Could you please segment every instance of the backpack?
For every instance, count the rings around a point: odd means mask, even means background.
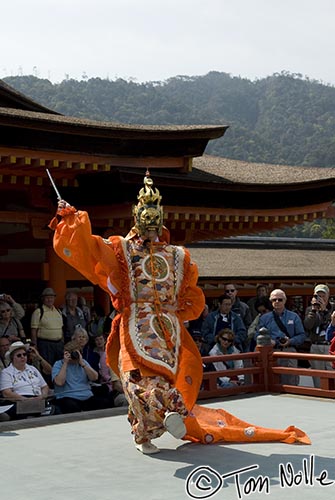
[[[44,312],[43,306],[41,304],[39,307],[40,315],[39,322],[40,322],[43,316]],[[56,308],[56,309],[62,317],[62,313],[60,309]]]

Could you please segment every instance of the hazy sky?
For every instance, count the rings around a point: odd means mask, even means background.
[[[12,0],[2,3],[0,39],[1,44],[0,77],[23,74],[32,74],[58,83],[67,76],[81,80],[83,75],[90,77],[135,79],[139,81],[163,80],[178,75],[202,75],[214,70],[252,79],[264,77],[285,70],[335,85],[335,45],[334,40],[335,0],[76,0]]]

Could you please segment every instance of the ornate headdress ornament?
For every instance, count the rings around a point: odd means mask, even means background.
[[[133,207],[133,214],[135,218],[135,227],[140,234],[144,234],[146,230],[157,230],[160,235],[163,223],[163,209],[160,203],[162,197],[158,189],[153,187],[153,181],[150,177],[148,169],[144,178],[144,187],[141,188],[137,197],[139,203]]]

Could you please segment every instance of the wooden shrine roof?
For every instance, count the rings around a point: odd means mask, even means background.
[[[224,292],[224,285],[230,283],[236,284],[239,291],[239,296],[247,298],[256,294],[255,287],[260,284],[267,284],[270,289],[277,288],[283,288],[289,296],[297,295],[312,296],[314,286],[318,283],[326,283],[330,288],[332,296],[335,291],[335,269],[333,264],[335,252],[335,240],[329,240],[290,238],[269,238],[239,237],[215,241],[194,243],[188,246],[192,259],[197,263],[199,271],[199,284],[203,289],[207,297],[217,297]]]
[[[111,156],[126,157],[141,157],[145,156],[154,157],[173,157],[177,156],[190,157],[202,155],[209,140],[221,137],[229,126],[203,125],[171,126],[128,125],[120,123],[95,121],[91,120],[47,113],[2,107],[0,111],[0,146],[28,148],[43,151],[78,153],[85,155]]]
[[[166,133],[192,137],[196,134],[200,139],[201,137],[214,138],[221,137],[222,133],[229,126],[219,125],[152,125],[128,124],[117,122],[108,122],[55,114],[50,111],[46,112],[39,112],[27,110],[15,109],[4,107],[0,107],[0,117],[1,123],[5,123],[9,126],[14,123],[21,123],[26,126],[32,125],[35,128],[46,130],[55,130],[62,126],[66,130],[70,132],[73,126],[73,132],[78,129],[84,133],[86,131],[87,135],[91,134],[95,131],[96,134],[105,134],[109,136],[116,132],[118,134],[123,132],[136,134],[141,133],[153,135],[163,135]]]
[[[290,184],[297,189],[297,184],[305,184],[311,182],[333,182],[335,178],[335,168],[293,166],[277,164],[255,163],[220,157],[206,155],[194,159],[193,164],[194,168],[198,170],[204,178],[209,175],[212,183],[222,183],[220,182],[231,183],[241,185],[265,185],[268,189],[275,186],[279,189],[285,188]]]
[[[307,279],[326,280],[330,278],[335,279],[335,269],[334,265],[335,251],[335,241],[334,250],[329,250],[280,248],[282,249],[240,248],[206,248],[193,246],[189,248],[192,258],[198,265],[200,278],[224,278],[226,282],[237,279],[267,281],[280,277],[284,280]]]
[[[11,148],[30,149],[35,155],[42,152],[65,153],[73,153],[81,155],[82,159],[77,161],[87,162],[87,155],[101,157],[101,162],[105,156],[137,158],[184,157],[190,158],[203,154],[209,140],[221,137],[227,129],[228,125],[184,125],[166,126],[132,125],[113,122],[106,122],[61,115],[35,102],[0,80],[0,146]]]
[[[226,181],[225,170],[213,174],[195,167],[191,172],[182,173],[172,169],[156,169],[150,173],[163,197],[164,215],[174,243],[180,243],[260,232],[334,216],[335,212],[333,205],[335,181],[335,169],[328,169],[324,179],[318,179],[324,169],[308,169],[310,178],[297,184],[294,177],[289,178],[289,167],[278,165],[275,170],[282,171],[288,183],[277,184],[277,190],[271,191],[268,184],[260,182],[264,177],[259,176],[258,181],[241,184]],[[23,223],[22,217],[33,225],[33,233],[43,239],[48,237],[46,223],[55,206],[55,197],[45,172],[46,165],[51,170],[62,196],[78,208],[89,210],[94,228],[104,234],[113,227],[113,234],[126,234],[132,225],[132,207],[143,181],[145,162],[141,168],[113,167],[109,166],[107,171],[82,168],[79,163],[50,161],[50,165],[45,162],[37,162],[28,156],[11,158],[1,156],[0,190],[2,188],[0,222]],[[232,162],[238,167],[235,172],[229,172],[238,178],[245,167],[242,162]],[[13,193],[17,204],[25,207],[21,214],[11,208],[13,201]],[[271,165],[261,167],[264,176],[266,171],[271,177]],[[226,159],[221,158],[216,164],[225,163]],[[249,164],[247,169],[252,170],[253,165]],[[36,214],[37,202],[40,210]]]

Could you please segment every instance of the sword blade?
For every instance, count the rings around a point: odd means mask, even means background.
[[[46,171],[52,186],[56,194],[58,200],[59,202],[62,198],[60,194],[52,177],[51,174],[47,168]]]

